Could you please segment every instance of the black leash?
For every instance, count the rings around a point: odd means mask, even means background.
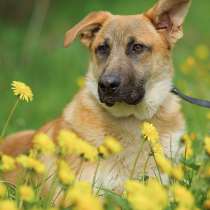
[[[179,91],[176,87],[173,87],[171,90],[171,92],[178,96],[184,100],[188,102],[202,107],[209,108],[210,108],[210,101],[199,99],[188,96]]]

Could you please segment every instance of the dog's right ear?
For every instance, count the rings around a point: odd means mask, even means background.
[[[105,21],[110,17],[111,17],[111,13],[102,11],[98,11],[100,12],[95,12],[91,13],[82,20],[77,24],[69,30],[66,32],[64,42],[64,47],[68,47],[76,38],[78,36],[80,36],[80,39],[82,43],[88,47],[90,47],[91,44],[96,34],[100,29]]]

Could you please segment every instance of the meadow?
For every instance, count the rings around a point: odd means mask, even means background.
[[[88,3],[81,0],[62,1],[38,0],[32,3],[22,0],[18,2],[1,0],[0,5],[0,89],[0,131],[3,126],[16,99],[11,90],[12,81],[23,81],[31,87],[34,97],[30,103],[20,102],[7,129],[7,134],[24,129],[37,129],[46,122],[58,116],[80,87],[79,82],[86,72],[88,64],[88,50],[77,41],[66,50],[63,46],[64,33],[88,13],[97,10],[107,10],[117,14],[134,14],[144,11],[152,6],[155,1],[134,0],[131,2],[127,0],[94,0]],[[210,4],[208,0],[193,1],[191,9],[185,23],[184,30],[185,34],[175,47],[173,55],[175,71],[174,84],[186,94],[199,98],[210,99],[210,29],[209,25],[210,19],[209,9]],[[183,112],[186,119],[187,131],[184,140],[186,148],[190,145],[193,154],[189,158],[184,157],[180,164],[184,167],[182,178],[178,179],[172,177],[172,183],[177,183],[189,190],[182,192],[181,196],[192,202],[180,207],[181,200],[160,198],[161,202],[160,207],[148,207],[148,210],[169,209],[210,209],[210,205],[205,204],[205,200],[209,199],[207,192],[210,187],[209,157],[207,148],[204,143],[204,139],[210,135],[210,110],[187,103],[182,101]],[[129,196],[135,198],[135,192],[128,187],[134,188],[139,194],[143,192],[149,196],[156,196],[150,192],[149,187],[157,189],[156,193],[171,193],[170,185],[165,187],[151,180],[143,187],[138,183],[127,183],[127,195],[121,197],[111,192],[107,192],[105,208],[110,210],[119,209],[147,210],[147,208],[142,208],[138,205],[142,200],[138,201],[136,206],[131,204],[136,204]],[[23,210],[39,208],[48,209],[53,203],[45,200],[39,203],[39,194],[35,189],[33,203],[20,198],[19,191],[8,185],[6,195],[0,195],[1,199],[17,200],[18,208]],[[100,206],[90,192],[90,186],[78,186],[79,189],[85,188],[87,197]],[[79,210],[94,209],[93,207],[74,207],[70,208]],[[70,209],[69,205],[60,207],[62,209]],[[149,139],[150,134],[146,133],[145,140]],[[11,210],[4,208],[0,206],[0,210]],[[65,183],[63,188],[67,190]],[[98,210],[103,207],[94,208]],[[193,143],[185,143],[191,141]],[[167,204],[163,203],[167,200]]]

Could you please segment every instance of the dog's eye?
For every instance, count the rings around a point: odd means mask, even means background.
[[[139,54],[143,52],[145,48],[145,46],[144,45],[139,43],[136,43],[132,45],[131,48],[131,52],[134,54]]]
[[[109,45],[107,43],[103,43],[105,44],[100,45],[96,48],[96,52],[97,54],[105,56],[109,55],[110,49]]]
[[[137,43],[133,40],[131,40],[128,44],[126,52],[127,55],[137,55],[142,53],[147,49],[149,48],[145,45],[140,43]]]

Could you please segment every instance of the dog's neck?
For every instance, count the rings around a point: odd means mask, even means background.
[[[172,85],[171,79],[167,77],[166,78],[156,82],[152,81],[147,83],[146,92],[144,99],[138,104],[136,105],[129,105],[125,103],[121,102],[116,103],[116,104],[111,107],[109,107],[104,104],[100,102],[98,94],[98,84],[96,80],[95,80],[91,70],[90,70],[87,76],[86,85],[86,86],[88,90],[93,96],[99,105],[101,106],[115,117],[126,117],[133,116],[142,121],[145,120],[150,120],[155,114],[166,99],[170,92]],[[90,64],[90,68],[92,67]]]

